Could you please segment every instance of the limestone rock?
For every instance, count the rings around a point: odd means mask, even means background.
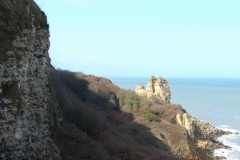
[[[135,93],[139,95],[139,96],[143,96],[146,97],[147,96],[146,91],[144,88],[144,86],[139,83],[137,83],[135,89]]]
[[[195,149],[191,151],[191,153],[196,152],[197,157],[195,159],[215,159],[215,157],[211,156],[210,153],[211,152],[207,153],[207,157],[204,156],[204,158],[199,157],[203,156],[201,151],[200,153],[198,149],[208,151],[217,149],[222,148],[227,148],[229,147],[221,143],[217,142],[214,138],[222,135],[227,134],[227,133],[223,131],[212,126],[212,125],[205,121],[199,120],[195,118],[188,114],[189,113],[183,112],[185,113],[180,113],[176,114],[174,123],[179,125],[183,127],[186,132],[186,136],[188,140],[185,144],[189,144],[191,143],[195,144],[191,147],[191,149],[195,148]],[[183,143],[178,151],[182,153],[180,155],[183,155],[185,151],[183,153],[182,149],[184,145],[184,143]],[[192,159],[188,157],[187,157],[186,159]]]
[[[14,52],[13,51],[9,51],[5,54],[9,57],[14,57]]]
[[[0,64],[0,76],[1,78],[4,74],[4,69],[3,65]]]
[[[36,29],[33,24],[34,16],[32,19],[32,28],[23,29],[14,35],[14,39],[6,39],[13,43],[6,48],[6,52],[0,54],[0,159],[61,159],[60,153],[53,153],[54,143],[51,141],[49,127],[49,112],[45,98],[49,96],[47,85],[48,81],[47,77],[51,66],[50,63],[50,59],[48,56],[48,51],[50,44],[49,39],[49,32],[47,28],[38,28],[37,32],[35,32]],[[15,3],[15,1],[4,0],[0,2],[1,9],[0,11],[0,15],[2,15],[2,11],[7,10],[10,16],[13,21],[23,21],[24,18],[29,19],[29,17],[24,17],[20,20],[13,15],[11,15],[11,9],[4,3]],[[33,11],[28,7],[32,6],[27,4],[28,12]],[[26,3],[19,0],[18,4],[23,3],[23,7]],[[34,1],[28,1],[35,5]],[[54,158],[54,155],[58,155],[58,158]],[[36,41],[42,42],[35,44]],[[14,26],[16,28],[20,28],[22,27]],[[16,4],[11,7],[17,6]]]
[[[146,88],[147,98],[152,97],[150,96],[154,95],[155,89],[154,84],[157,79],[153,76],[152,75],[148,81]]]
[[[193,117],[187,113],[176,114],[176,122],[180,125],[187,129],[188,133],[192,138],[196,140],[202,139],[208,139],[212,137],[215,137],[219,135],[221,135],[225,132],[220,129],[214,127],[209,123],[208,122],[199,120]]]
[[[164,78],[160,77],[155,81],[154,85],[154,89],[155,91],[154,96],[155,94],[157,98],[162,100],[166,103],[170,103],[171,92],[170,91],[170,87],[168,83]]]
[[[3,98],[2,101],[4,104],[11,104],[12,102],[12,100],[10,99]]]
[[[135,89],[135,93],[139,95],[140,96],[146,97],[148,98],[152,96],[156,96],[157,99],[161,102],[166,104],[170,103],[171,94],[170,87],[169,83],[162,77],[160,77],[157,79],[153,76],[151,76],[148,81],[147,85],[146,86],[146,91],[144,88],[140,83],[137,83]]]

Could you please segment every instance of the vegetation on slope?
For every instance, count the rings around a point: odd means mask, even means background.
[[[186,129],[175,123],[176,114],[181,114],[186,112],[181,106],[170,104],[163,104],[154,97],[148,98],[143,98],[138,96],[132,91],[121,90],[107,79],[84,74],[61,70],[54,70],[50,79],[50,86],[52,93],[56,98],[57,103],[59,104],[62,112],[62,118],[61,125],[54,125],[58,127],[51,128],[52,138],[56,144],[60,147],[61,155],[64,159],[124,159],[128,160],[149,159],[157,160],[158,159],[175,159],[192,158],[209,159],[209,157],[204,149],[198,148],[188,134]]]
[[[146,111],[144,114],[144,119],[151,122],[158,122],[160,117],[161,117],[163,113],[164,112],[160,111],[160,109],[156,110],[149,109],[151,110]]]
[[[141,124],[135,122],[135,118],[132,113],[122,112],[116,95],[112,90],[113,87],[110,81],[98,79],[94,82],[95,78],[83,75],[79,77],[76,73],[68,71],[57,70],[52,73],[51,82],[51,86],[54,90],[62,111],[63,119],[61,127],[57,127],[52,131],[53,135],[52,137],[54,141],[60,148],[63,159],[127,159],[131,160],[138,159],[176,159],[171,154],[170,148],[164,143],[153,135],[149,128]],[[132,95],[134,93],[128,93],[131,91],[126,91],[126,94]],[[124,98],[129,99],[129,96]]]
[[[130,112],[128,111],[138,109],[140,108],[142,104],[141,103],[143,98],[138,96],[137,94],[130,90],[126,91],[120,91],[117,95],[119,99],[120,105],[125,107],[122,109],[127,112]]]

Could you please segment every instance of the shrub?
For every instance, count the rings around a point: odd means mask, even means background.
[[[85,94],[88,90],[87,89],[88,84],[86,80],[82,79],[77,79],[75,76],[74,72],[67,71],[63,70],[58,70],[52,73],[51,81],[52,79],[51,84],[53,88],[56,92],[56,96],[60,107],[63,113],[63,115],[64,119],[73,124],[82,131],[93,137],[97,137],[98,133],[102,130],[104,130],[107,125],[107,124],[104,123],[103,118],[98,114],[96,110],[94,110],[89,107],[84,105],[84,103],[80,100],[86,99]],[[53,120],[55,117],[55,115],[53,115]]]
[[[154,102],[153,102],[148,98],[146,98],[142,100],[141,105],[144,106],[152,106]]]
[[[158,122],[160,117],[162,116],[163,112],[159,110],[147,110],[149,111],[145,112],[144,116],[144,120],[146,120],[152,122]]]
[[[148,99],[154,103],[159,104],[164,104],[164,103],[162,99],[158,99],[155,95],[152,96]]]
[[[75,75],[76,78],[79,79],[83,78],[85,75],[83,72],[76,72]]]
[[[117,94],[119,95],[117,95],[121,106],[126,105],[130,106],[131,109],[135,108],[133,107],[137,108],[140,108],[141,100],[142,102],[141,96],[140,98],[137,94],[132,91],[128,90],[129,91],[122,91]]]
[[[64,86],[70,90],[74,93],[83,101],[87,100],[86,99],[85,93],[87,92],[88,86],[88,82],[86,80],[78,78],[75,76],[75,72],[73,72],[65,70],[59,70],[61,69],[57,70],[56,70],[54,74],[63,86]]]

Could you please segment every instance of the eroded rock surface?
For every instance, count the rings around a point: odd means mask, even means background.
[[[147,95],[147,94],[146,90],[145,90],[143,85],[139,83],[137,83],[135,89],[135,93],[136,93],[140,96],[146,97]]]
[[[177,123],[181,125],[182,126],[187,129],[188,133],[193,139],[197,141],[197,140],[202,139],[209,139],[223,134],[225,132],[220,129],[214,127],[209,123],[208,122],[199,120],[193,117],[187,113],[176,114],[176,119]]]
[[[205,121],[199,120],[193,117],[187,113],[180,113],[176,115],[176,123],[183,127],[187,130],[187,135],[189,135],[189,140],[194,143],[197,146],[195,150],[197,151],[197,150],[201,149],[210,151],[219,148],[230,148],[214,140],[214,137],[217,137],[228,133],[223,131],[223,130],[213,127],[211,124]],[[212,157],[209,153],[209,159],[210,157],[212,159],[216,157]]]
[[[148,82],[146,86],[146,91],[144,88],[142,84],[138,83],[137,84],[135,88],[135,93],[141,96],[149,98],[149,97],[156,96],[156,97],[159,101],[164,103],[166,104],[170,103],[171,94],[170,90],[170,86],[168,82],[162,77],[160,77],[157,79],[153,76],[151,76],[148,81]]]
[[[8,50],[1,54],[0,67],[0,159],[61,159],[58,151],[50,137],[49,124],[49,116],[47,104],[47,98],[49,94],[49,90],[47,86],[48,80],[48,76],[51,66],[48,52],[50,44],[49,39],[49,31],[47,28],[35,27],[34,25],[35,15],[29,12],[29,15],[32,21],[30,29],[24,29],[18,34],[16,34],[11,46],[7,48]],[[4,7],[4,3],[9,3],[6,1],[1,1],[1,7]],[[30,12],[30,6],[28,3],[28,8]],[[27,8],[19,8],[19,10],[25,9]]]

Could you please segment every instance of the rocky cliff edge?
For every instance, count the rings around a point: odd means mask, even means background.
[[[48,75],[51,69],[50,59],[48,54],[48,50],[50,46],[48,25],[45,14],[42,12],[34,2],[30,0],[15,1],[7,0],[0,0],[0,18],[1,16],[0,26],[0,79],[0,159],[61,159],[58,150],[54,144],[50,137],[50,113],[48,107],[49,90],[48,85]]]

